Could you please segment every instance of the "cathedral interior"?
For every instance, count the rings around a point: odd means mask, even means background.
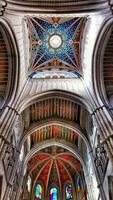
[[[113,0],[0,0],[0,125],[0,199],[3,200],[113,200]]]

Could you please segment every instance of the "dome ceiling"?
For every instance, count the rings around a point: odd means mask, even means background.
[[[47,148],[44,150],[35,154],[29,161],[28,166],[28,172],[30,176],[32,174],[34,178],[34,182],[33,183],[34,187],[37,182],[42,182],[44,186],[46,189],[46,191],[48,187],[53,184],[57,186],[62,190],[66,181],[73,182],[73,178],[75,178],[76,174],[80,174],[81,169],[81,165],[80,163],[72,154],[65,150],[61,148],[59,149],[58,147],[54,146],[50,147],[52,148]],[[58,149],[58,153],[57,151]]]
[[[81,45],[83,33],[83,31],[86,19],[84,18],[69,18],[53,17],[43,18],[31,17],[27,17],[26,20],[28,28],[29,33],[30,47],[30,52],[31,56],[30,61],[30,70],[37,72],[38,71],[49,70],[60,69],[62,74],[64,72],[61,70],[71,71],[74,73],[79,75],[82,74],[81,59]]]

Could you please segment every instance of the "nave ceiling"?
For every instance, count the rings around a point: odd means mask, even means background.
[[[91,142],[95,142],[91,131],[89,136],[89,131],[93,130],[94,122],[91,118],[99,108],[103,107],[104,103],[112,97],[113,79],[112,65],[113,41],[113,30],[110,26],[113,21],[109,22],[111,15],[110,6],[107,0],[93,1],[82,0],[76,1],[58,1],[49,1],[45,0],[41,1],[24,1],[7,0],[7,5],[3,6],[3,10],[4,16],[2,17],[1,24],[5,21],[7,24],[7,31],[4,27],[0,28],[0,74],[1,86],[0,90],[1,98],[1,109],[5,110],[5,105],[10,111],[12,110],[20,117],[22,134],[18,136],[20,138],[19,147],[26,159],[30,153],[31,158],[26,161],[27,176],[31,176],[33,191],[37,182],[41,183],[47,191],[54,184],[61,192],[66,182],[71,183],[76,188],[74,181],[75,177],[83,175],[84,168],[89,169],[88,162],[88,158],[91,146]],[[8,43],[6,37],[8,29],[12,31],[15,36],[13,42],[9,35],[10,42]],[[79,159],[72,152],[68,150],[68,146],[73,149],[80,155],[85,167],[83,167]],[[48,146],[37,152],[31,152],[36,148],[40,147],[40,144],[47,144]],[[103,37],[101,30],[107,22],[108,29],[104,32]],[[82,192],[87,191],[85,182]],[[67,145],[67,149],[63,148],[63,145]],[[49,141],[52,145],[52,140],[54,145],[49,146]],[[102,51],[98,50],[100,44]],[[3,105],[3,99],[7,100]],[[55,144],[59,141],[59,147]],[[16,45],[12,46],[15,40]],[[17,57],[18,65],[15,61]],[[107,39],[103,41],[105,36]],[[10,52],[11,46],[13,50]]]
[[[47,192],[48,187],[52,187],[51,186],[53,183],[57,185],[60,189],[62,191],[64,186],[66,182],[70,182],[73,183],[76,176],[80,174],[81,170],[81,165],[80,163],[71,153],[61,147],[53,146],[49,148],[46,148],[42,151],[37,153],[29,160],[28,167],[28,173],[34,177],[34,181],[33,185],[35,186],[37,180],[41,180],[39,181],[42,182]]]

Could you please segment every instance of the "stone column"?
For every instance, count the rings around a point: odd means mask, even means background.
[[[93,121],[95,121],[98,129],[99,129],[100,134],[102,139],[102,141],[105,145],[106,151],[108,155],[112,162],[113,164],[113,137],[112,139],[113,133],[113,119],[111,115],[107,110],[105,106],[103,106],[98,108],[92,113],[92,115],[91,116]]]
[[[107,200],[104,189],[103,190],[103,185],[98,175],[96,165],[95,167],[94,156],[95,158],[93,151],[88,152],[90,153],[91,159],[94,169],[94,170],[96,177],[98,186],[97,184],[97,186],[99,189],[101,198],[103,199],[101,200]]]
[[[30,77],[28,77],[28,78],[22,89],[21,93],[16,96],[18,97],[15,97],[15,100],[10,107],[8,104],[4,109],[1,116],[1,125],[2,123],[1,128],[1,137],[5,139],[3,141],[3,139],[1,140],[0,149],[0,159],[4,156],[5,148],[5,140],[7,141],[10,136],[12,127],[13,127],[15,121],[17,116],[19,115],[20,116],[19,112],[18,111],[18,107],[22,97],[26,89],[28,81],[29,81]]]
[[[14,151],[14,153],[11,158],[13,161],[13,163],[11,172],[8,182],[8,186],[7,184],[6,190],[4,195],[3,200],[7,200],[8,199],[8,195],[9,196],[13,186],[15,176],[17,171],[19,159],[20,152],[15,148]]]
[[[23,176],[24,175],[20,175],[20,182],[17,193],[16,198],[15,200],[19,200],[20,198],[21,192],[21,188],[23,184],[23,180],[25,180],[26,183],[27,179],[27,175]],[[26,186],[26,185],[25,184],[25,186]],[[23,189],[23,191],[24,191],[24,190]]]
[[[12,185],[9,183],[8,183],[4,196],[2,200],[8,200],[9,195],[11,190]]]
[[[12,131],[13,126],[17,116],[18,115],[17,112],[13,111],[15,110],[9,109],[7,114],[6,115],[7,120],[5,122],[4,121],[2,125],[5,125],[2,127],[1,134],[0,149],[0,157],[1,161],[4,156],[7,146],[9,143],[10,138]]]

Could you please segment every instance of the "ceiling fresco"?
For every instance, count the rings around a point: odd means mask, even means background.
[[[83,31],[86,19],[84,18],[77,18],[79,17],[74,18],[54,17],[43,18],[31,17],[26,17],[27,26],[28,26],[30,45],[30,55],[31,53],[30,62],[30,68],[31,70],[36,72],[38,71],[43,72],[43,70],[60,70],[64,69],[67,71],[71,71],[77,75],[75,76],[82,74],[81,59],[81,45],[83,33]],[[35,77],[37,77],[36,74]]]

